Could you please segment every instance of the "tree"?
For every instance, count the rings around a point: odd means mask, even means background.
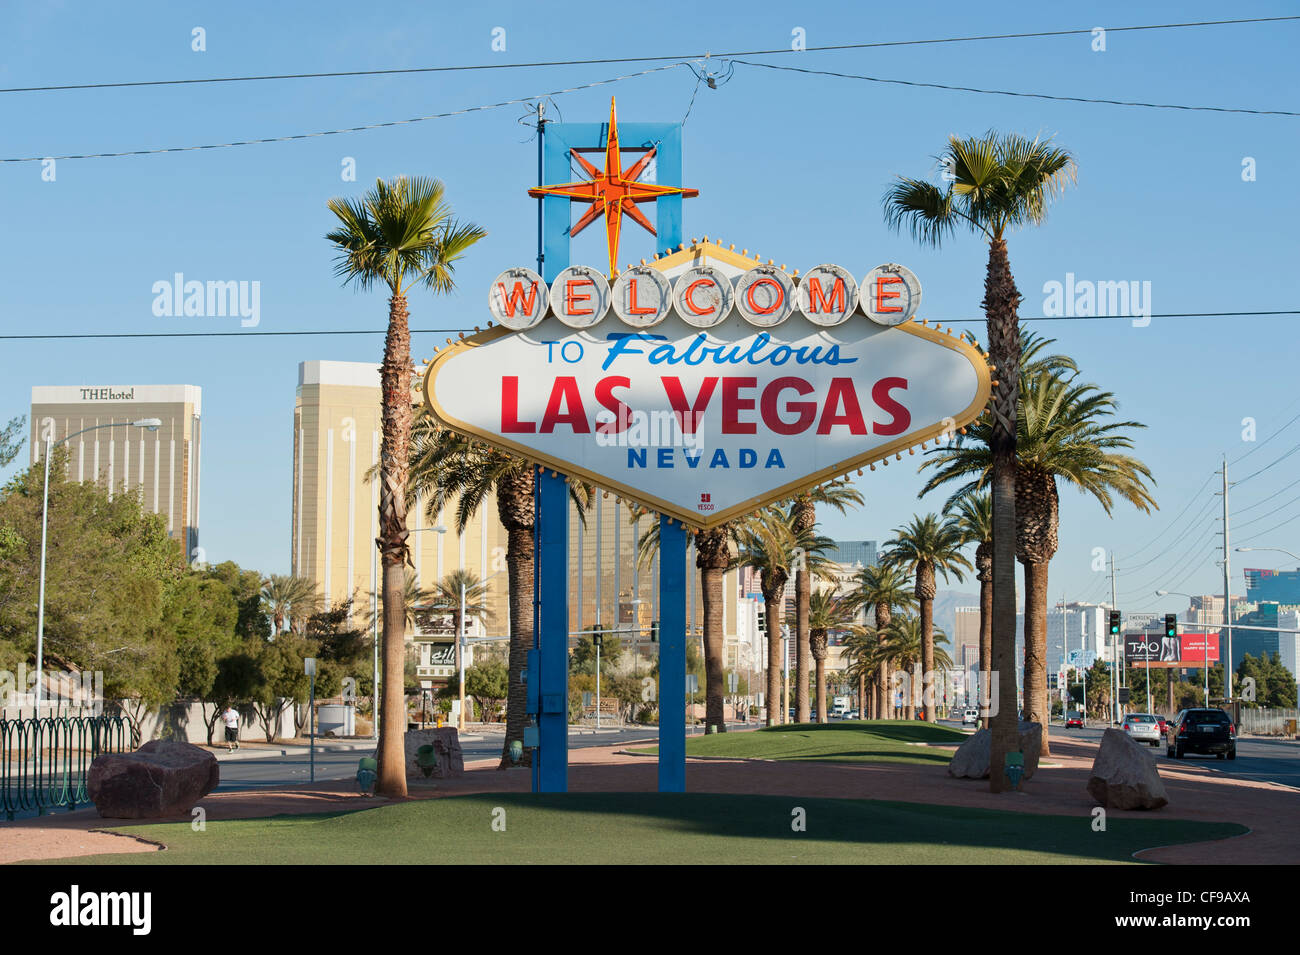
[[[264,582],[261,593],[264,611],[271,620],[273,636],[285,631],[287,621],[296,620],[306,621],[321,603],[314,581],[297,575],[280,575],[272,574]]]
[[[968,493],[945,507],[945,513],[950,512],[956,522],[964,544],[976,543],[974,565],[976,577],[980,584],[979,666],[981,693],[992,704],[989,676],[991,667],[993,577],[992,572],[992,503],[990,494],[985,491]],[[981,725],[988,728],[988,716],[981,716]]]
[[[256,715],[264,730],[267,743],[275,742],[280,716],[288,705],[305,703],[308,698],[309,678],[305,672],[304,658],[316,655],[313,643],[295,634],[282,634],[277,640],[252,645],[250,654],[256,662],[257,674],[251,699]],[[295,713],[295,726],[300,728],[301,722]]]
[[[466,669],[466,693],[476,701],[481,721],[488,722],[497,715],[508,694],[508,668],[502,661],[488,659]]]
[[[813,528],[802,529],[793,518],[793,507],[781,508],[769,505],[737,525],[738,564],[751,567],[759,572],[767,625],[768,668],[767,673],[767,726],[787,721],[788,716],[780,705],[781,694],[782,626],[785,587],[789,579],[802,566],[812,565],[815,573],[826,564],[824,553],[832,544],[830,540],[816,534]]]
[[[1046,668],[1048,569],[1058,545],[1059,509],[1058,480],[1095,499],[1109,517],[1117,497],[1146,513],[1156,505],[1146,485],[1152,479],[1146,464],[1123,452],[1134,445],[1127,430],[1145,427],[1138,422],[1113,420],[1117,406],[1114,395],[1078,380],[1078,376],[1039,367],[1021,379],[1016,458],[1016,551],[1025,573],[1025,635],[1024,682],[1025,718],[1043,725],[1043,754],[1050,754],[1048,693]],[[950,447],[940,446],[922,468],[937,468],[922,493],[958,479],[967,480],[956,495],[967,494],[984,485],[992,474],[991,427],[980,422]]]
[[[570,654],[570,673],[594,674],[596,670],[596,649],[593,636],[584,635],[579,637]],[[610,676],[617,667],[621,658],[623,649],[621,640],[612,634],[604,632],[600,653],[600,671],[603,677]],[[588,632],[593,634],[599,630],[596,624],[587,628]]]
[[[914,719],[917,702],[922,702],[920,691],[924,683],[924,673],[917,679],[917,667],[922,666],[925,652],[923,628],[920,616],[909,614],[893,618],[882,635],[879,652],[889,663],[894,672],[901,675],[900,684],[908,686],[903,701],[906,720]],[[932,627],[930,634],[932,660],[936,668],[950,668],[951,660],[941,646],[947,642],[946,634],[939,628]],[[934,707],[926,703],[927,719]]]
[[[890,541],[881,559],[885,565],[905,568],[915,579],[915,594],[919,608],[919,624],[923,650],[922,667],[928,678],[936,672],[933,635],[933,602],[937,593],[936,576],[941,574],[945,579],[954,578],[958,581],[963,580],[962,569],[971,569],[970,561],[961,553],[964,538],[959,526],[952,518],[942,518],[934,513],[914,518],[910,525],[895,529],[895,538]],[[935,706],[927,701],[924,714],[928,722],[936,722]]]
[[[404,568],[409,554],[406,491],[410,458],[412,369],[406,292],[419,283],[441,295],[453,291],[455,264],[486,232],[474,224],[457,222],[445,200],[445,186],[437,179],[399,177],[389,183],[379,179],[373,189],[358,199],[333,198],[327,204],[341,225],[325,237],[339,250],[335,274],[365,291],[382,283],[390,292],[388,327],[380,378],[383,396],[379,499],[379,545],[383,567],[384,708],[379,720],[378,775],[375,792],[392,797],[405,797],[404,738],[407,722],[403,688],[405,648]]]
[[[0,430],[0,467],[5,467],[16,457],[25,439],[22,434],[26,421],[26,416],[18,416],[9,420],[6,426]]]
[[[809,570],[801,566],[795,573],[795,631],[797,648],[796,657],[796,714],[798,722],[808,722],[810,712],[808,688],[809,684],[810,626],[809,622],[811,581]],[[862,495],[853,487],[848,478],[840,478],[824,483],[797,497],[791,502],[790,517],[796,534],[811,533],[816,525],[816,504],[831,506],[843,514],[850,505],[862,505]]]
[[[442,427],[422,408],[416,419],[411,445],[411,490],[427,497],[427,513],[432,520],[454,502],[457,527],[462,532],[489,497],[495,495],[498,517],[507,534],[506,557],[510,615],[509,686],[505,735],[499,769],[515,766],[509,754],[512,741],[522,742],[526,719],[526,689],[521,678],[533,640],[534,526],[534,464]],[[569,491],[581,520],[586,513],[590,490],[578,480],[569,482]],[[532,751],[526,751],[524,766],[530,763]]]
[[[825,724],[828,720],[825,663],[828,653],[828,640],[831,632],[852,633],[866,630],[855,622],[857,610],[851,597],[838,595],[827,588],[813,591],[810,601],[809,625],[810,629],[810,650],[815,664],[816,710],[819,723]]]
[[[1009,265],[1005,235],[1021,226],[1042,224],[1049,199],[1075,178],[1075,161],[1067,151],[1044,141],[989,132],[983,136],[966,138],[950,137],[941,161],[948,184],[942,188],[926,181],[901,177],[882,199],[885,222],[897,231],[906,225],[917,242],[937,248],[962,225],[989,243],[984,300],[989,350],[997,376],[990,415],[991,427],[993,526],[993,668],[1000,674],[1014,674],[1016,619],[1014,531],[1015,527],[1017,398],[1019,329],[1017,310],[1021,299]],[[995,794],[1007,789],[1004,768],[1006,754],[1018,748],[1015,679],[999,680],[999,708],[993,720],[990,788]]]
[[[910,577],[901,567],[878,563],[860,570],[855,590],[852,595],[857,605],[873,611],[876,639],[881,645],[887,640],[894,609],[908,611],[917,607],[917,601]],[[888,654],[882,652],[876,659],[878,664],[870,668],[876,672],[879,717],[883,719],[893,718],[893,693],[890,680],[890,659]]]

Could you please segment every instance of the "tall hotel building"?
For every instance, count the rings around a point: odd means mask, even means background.
[[[379,364],[329,361],[300,362],[294,416],[292,572],[315,580],[332,607],[352,596],[357,614],[369,621],[377,582],[375,566],[379,485],[366,475],[378,462],[381,437],[381,400]],[[650,623],[658,618],[657,557],[647,565],[636,562],[637,538],[654,526],[657,516],[648,514],[635,521],[625,504],[614,495],[597,494],[583,522],[575,510],[570,514],[570,632],[599,626],[649,650]],[[456,529],[454,506],[429,516],[425,499],[407,501],[413,564],[419,584],[427,589],[451,571],[465,567],[487,581],[493,619],[486,626],[487,635],[508,634],[507,535],[498,518],[495,495],[491,495],[461,534]],[[728,638],[728,665],[735,665],[738,621],[738,579],[732,570],[724,580],[724,630]],[[693,550],[688,555],[688,628],[702,635],[703,607]]]
[[[198,556],[200,483],[201,389],[193,385],[91,385],[87,386],[37,386],[32,388],[30,445],[34,464],[43,456],[47,439],[57,444],[72,435],[78,435],[63,445],[69,451],[66,480],[98,483],[112,493],[138,493],[147,512],[164,515],[168,534],[183,545],[188,560]],[[131,422],[147,418],[158,418],[162,425],[156,432],[129,426]]]

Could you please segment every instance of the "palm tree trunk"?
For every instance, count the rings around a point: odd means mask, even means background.
[[[860,672],[858,679],[858,708],[859,718],[864,720],[870,718],[867,698],[865,674]]]
[[[1042,724],[1042,756],[1050,755],[1049,737],[1050,713],[1046,676],[1046,625],[1048,582],[1048,564],[1044,562],[1021,562],[1024,568],[1025,588],[1024,697],[1025,720]]]
[[[989,350],[997,383],[988,414],[992,414],[991,445],[992,459],[993,587],[991,633],[993,673],[998,677],[998,707],[992,718],[990,792],[998,793],[1006,790],[1005,756],[1018,748],[1015,666],[1016,603],[1015,594],[1015,547],[1016,429],[1019,373],[1019,338],[1017,309],[1021,299],[1010,270],[1005,240],[998,238],[990,243],[983,306],[987,316]]]
[[[505,739],[499,769],[513,766],[509,754],[511,742],[518,740],[522,744],[526,723],[527,692],[522,677],[533,642],[534,541],[533,528],[535,511],[533,495],[534,473],[529,466],[502,478],[497,485],[498,514],[507,532],[507,570],[509,591],[510,637]],[[531,765],[531,750],[525,750],[520,765]]]
[[[989,673],[991,668],[992,642],[993,585],[990,566],[987,573],[981,570],[980,601],[979,666],[979,687],[981,696],[989,694]],[[980,724],[984,729],[989,727],[988,717],[982,717]],[[989,697],[989,706],[993,706],[993,700]]]
[[[810,714],[809,679],[811,657],[810,648],[810,577],[806,568],[802,567],[797,571],[795,583],[796,623],[796,682],[795,703],[797,722],[808,723]],[[798,534],[804,534],[812,530],[816,525],[815,506],[807,495],[797,498],[793,516],[793,530]]]
[[[379,728],[377,794],[399,799],[407,795],[404,743],[407,722],[404,687],[406,610],[404,605],[405,565],[408,558],[406,496],[412,411],[409,318],[405,297],[395,293],[390,299],[390,316],[381,371],[383,433],[380,456],[379,523],[379,545],[383,567],[383,689]]]
[[[933,599],[921,599],[919,603],[920,623],[922,635],[922,684],[920,688],[923,692],[922,703],[926,722],[936,723],[935,704],[937,693],[936,683],[937,679],[934,668],[933,615]]]
[[[779,622],[781,609],[783,602],[783,593],[779,593],[771,599],[765,599],[765,611],[767,623],[768,661],[767,673],[766,710],[766,726],[778,725],[782,720],[777,717],[781,714],[782,674],[782,640]]]
[[[724,568],[710,566],[701,570],[705,641],[706,701],[706,733],[716,726],[716,732],[726,732],[724,704],[725,684],[723,615],[723,584]]]

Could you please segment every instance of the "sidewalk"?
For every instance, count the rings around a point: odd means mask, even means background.
[[[238,749],[228,753],[225,743],[219,743],[210,747],[204,744],[197,744],[203,749],[213,753],[220,762],[262,758],[278,757],[309,756],[311,749],[310,740],[300,738],[273,743],[241,741]],[[377,742],[371,737],[356,738],[317,738],[315,753],[374,752]],[[458,738],[463,742],[474,742],[486,739],[484,735],[467,732]]]

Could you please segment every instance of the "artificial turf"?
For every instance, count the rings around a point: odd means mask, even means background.
[[[686,751],[689,756],[723,758],[836,761],[873,761],[924,764],[946,764],[952,759],[952,751],[938,746],[960,745],[969,735],[952,729],[920,721],[837,721],[824,724],[790,724],[764,728],[751,732],[737,732],[687,737]],[[656,746],[630,750],[635,753],[657,754]]]
[[[794,863],[841,864],[961,864],[1126,863],[1141,848],[1225,838],[1248,831],[1242,825],[1178,820],[1112,819],[1104,832],[1094,831],[1092,815],[1061,816],[869,800],[707,794],[579,793],[575,794],[481,794],[397,803],[347,813],[208,822],[205,831],[195,832],[188,822],[121,827],[118,831],[164,843],[166,851],[59,860],[98,864],[421,864],[450,862],[492,864]]]

